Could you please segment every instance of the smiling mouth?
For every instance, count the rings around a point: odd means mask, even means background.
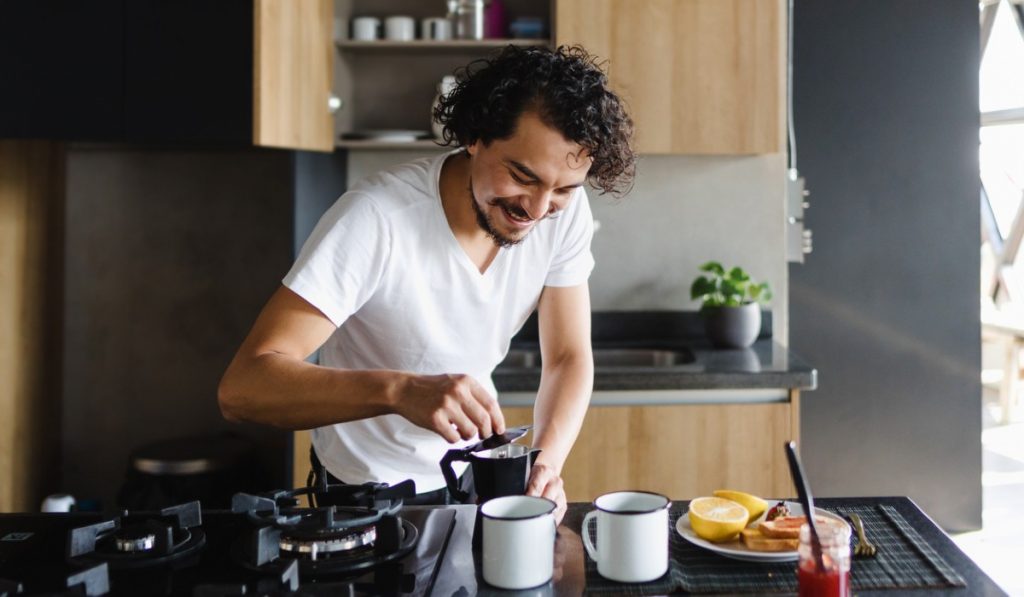
[[[520,207],[512,206],[503,201],[495,202],[495,204],[512,222],[525,225],[534,222],[534,219]]]

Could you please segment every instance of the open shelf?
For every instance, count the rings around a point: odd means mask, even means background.
[[[423,40],[399,41],[380,40],[372,41],[339,40],[335,42],[338,48],[346,51],[369,52],[424,51],[453,52],[476,52],[504,47],[508,45],[537,46],[547,46],[551,42],[546,39],[485,39],[483,40],[449,40],[445,41]]]

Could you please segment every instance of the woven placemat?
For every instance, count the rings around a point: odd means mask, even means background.
[[[675,522],[682,513],[681,509],[670,512],[670,572],[660,580],[641,584],[624,584],[605,579],[598,574],[595,562],[585,555],[587,592],[638,595],[662,594],[680,590],[697,593],[796,592],[797,586],[795,562],[768,564],[733,560],[703,549],[682,539],[675,530]],[[895,509],[889,506],[856,506],[829,510],[839,514],[856,513],[862,518],[868,537],[880,548],[875,558],[852,560],[851,583],[854,589],[934,588],[966,586],[966,582],[920,535]],[[568,522],[576,530],[581,531],[582,514]],[[858,541],[854,534],[853,545]]]
[[[966,587],[966,580],[950,566],[921,536],[894,507],[883,505],[875,507],[847,508],[840,513],[855,513],[861,516],[867,537],[880,548],[878,555],[870,559],[853,559],[852,580],[853,588],[870,589],[916,587]],[[856,545],[857,539],[855,533],[852,542]]]

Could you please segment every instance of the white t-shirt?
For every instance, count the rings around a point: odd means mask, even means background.
[[[594,225],[587,198],[582,188],[559,217],[542,220],[515,246],[501,249],[482,275],[453,235],[442,208],[438,180],[447,153],[435,158],[424,158],[377,173],[357,183],[334,204],[320,220],[282,283],[324,313],[338,328],[320,349],[321,365],[350,369],[393,369],[423,374],[464,373],[472,376],[493,395],[497,395],[490,374],[507,353],[510,341],[534,309],[544,286],[576,286],[587,280],[594,264],[590,248]],[[438,464],[447,450],[470,442],[452,445],[433,432],[417,426],[398,415],[387,415],[313,429],[312,442],[321,461],[334,476],[348,483],[415,481],[419,493],[442,488],[445,484]]]

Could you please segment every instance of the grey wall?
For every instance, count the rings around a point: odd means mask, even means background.
[[[219,151],[145,150],[107,147],[73,147],[68,154],[67,183],[65,317],[63,383],[62,489],[83,497],[99,498],[109,507],[124,475],[131,448],[165,438],[234,429],[261,441],[267,466],[283,468],[287,456],[283,432],[229,424],[222,419],[216,403],[216,385],[232,355],[292,259],[292,153],[260,150]]]
[[[981,523],[978,114],[978,4],[960,1],[908,0],[893,2],[798,0],[795,15],[795,112],[799,165],[812,193],[807,219],[816,244],[805,265],[790,269],[791,346],[819,369],[820,387],[802,403],[803,454],[813,487],[821,495],[910,495],[947,530],[978,528]]]
[[[293,155],[294,171],[294,211],[293,250],[296,255],[322,215],[346,189],[346,161],[344,152],[336,152],[329,154],[317,152],[295,151]]]
[[[754,156],[641,156],[634,189],[622,200],[590,192],[592,210],[601,227],[594,236],[593,249],[597,264],[590,280],[593,310],[696,309],[700,304],[689,300],[689,287],[701,264],[712,259],[743,267],[757,279],[770,282],[775,295],[770,307],[773,311],[775,336],[785,344],[788,330],[787,304],[788,286],[785,247],[784,181],[785,159],[781,154]],[[348,153],[349,180],[355,181],[380,169],[424,155],[437,155],[430,150],[418,152],[361,151]]]

